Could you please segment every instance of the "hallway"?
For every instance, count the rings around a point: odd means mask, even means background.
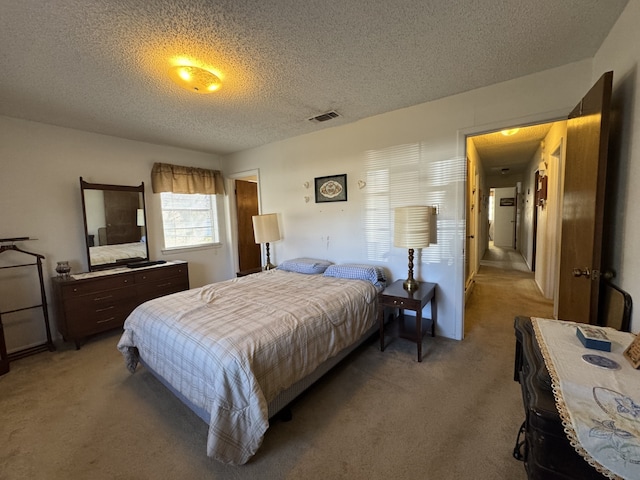
[[[534,281],[534,273],[529,270],[520,253],[512,249],[496,247],[491,244],[480,263],[479,271],[475,277],[475,286],[465,307],[465,335],[472,334],[475,328],[493,328],[496,333],[512,338],[514,317],[520,315],[553,318],[553,301],[544,298]]]
[[[494,246],[493,242],[489,242],[489,245],[483,257],[480,262],[480,266],[489,266],[496,267],[501,269],[522,271],[531,273],[522,256],[519,252],[514,249]]]
[[[465,348],[476,348],[467,367],[486,382],[486,388],[494,402],[499,402],[501,414],[494,420],[499,431],[499,436],[511,442],[515,440],[520,425],[524,418],[524,412],[520,386],[513,379],[515,352],[515,341],[514,320],[516,316],[534,316],[551,318],[553,314],[553,301],[544,298],[535,283],[533,272],[529,271],[521,255],[512,249],[507,249],[490,246],[481,262],[479,270],[475,277],[475,286],[465,306],[464,340],[461,344]],[[511,474],[500,478],[527,478],[523,463],[511,458],[512,464],[504,463],[510,467]],[[510,455],[503,446],[496,448],[496,455]],[[483,406],[486,400],[479,396],[474,400]]]

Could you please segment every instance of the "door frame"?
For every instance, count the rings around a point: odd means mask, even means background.
[[[462,162],[466,162],[467,154],[467,137],[480,135],[497,131],[517,125],[530,125],[542,123],[550,123],[560,121],[566,121],[568,113],[576,106],[568,103],[565,107],[546,112],[520,117],[516,117],[499,121],[458,130],[457,133],[457,151],[458,157]],[[464,327],[466,298],[465,297],[465,282],[466,284],[464,257],[459,262],[456,269],[458,277],[461,281],[456,282],[457,289],[454,294],[456,299],[456,310],[454,330],[454,338],[464,339]],[[465,205],[465,197],[468,186],[465,177],[460,189],[459,194],[461,205]],[[461,221],[463,225],[466,220],[466,212],[467,213],[463,207],[463,217]],[[465,240],[463,232],[461,240],[464,244]],[[476,241],[476,247],[480,244]]]
[[[563,138],[551,151],[549,155],[554,161],[557,182],[555,195],[556,211],[556,244],[554,247],[555,256],[554,263],[557,267],[554,273],[554,285],[553,289],[554,307],[554,318],[558,318],[558,303],[560,272],[560,255],[562,236],[562,214],[564,191],[564,180],[565,156],[566,138]]]
[[[239,271],[238,229],[237,214],[237,207],[235,195],[229,194],[225,196],[228,200],[228,206],[226,210],[227,220],[229,227],[227,234],[227,239],[232,253],[231,258],[231,265],[233,273]],[[250,177],[255,177],[257,184],[257,199],[259,212],[262,212],[260,170],[258,169],[253,169],[227,175],[226,179],[226,183],[227,192],[235,192],[235,181]]]

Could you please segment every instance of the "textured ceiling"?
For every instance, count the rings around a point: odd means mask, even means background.
[[[593,56],[628,0],[467,0],[191,0],[0,0],[0,114],[132,139],[224,154],[455,94]],[[212,95],[199,95],[179,88],[168,79],[167,71],[181,56],[193,63],[214,68],[223,80],[223,87]],[[336,110],[342,117],[323,123],[308,122],[309,118],[330,110]]]
[[[477,136],[470,137],[482,162],[485,172],[490,175],[501,173],[503,169],[508,168],[509,175],[521,173],[531,160],[552,126],[552,123],[547,123],[519,128],[515,134],[508,136],[503,135],[500,131]]]

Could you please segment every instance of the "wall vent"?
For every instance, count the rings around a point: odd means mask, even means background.
[[[324,122],[341,116],[337,112],[333,111],[329,111],[329,112],[315,116],[316,117],[309,118],[309,121],[318,122]]]

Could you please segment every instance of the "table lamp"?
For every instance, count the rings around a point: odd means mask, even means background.
[[[432,207],[426,206],[406,206],[395,208],[394,229],[394,246],[399,247],[408,248],[408,277],[403,283],[403,288],[410,292],[416,291],[420,285],[413,277],[413,267],[414,249],[429,247],[429,223]]]
[[[278,222],[277,214],[265,214],[263,215],[257,215],[252,217],[254,232],[255,242],[259,244],[261,243],[265,243],[266,249],[266,264],[264,267],[265,270],[269,270],[275,268],[275,265],[271,264],[270,257],[269,243],[281,239]]]

